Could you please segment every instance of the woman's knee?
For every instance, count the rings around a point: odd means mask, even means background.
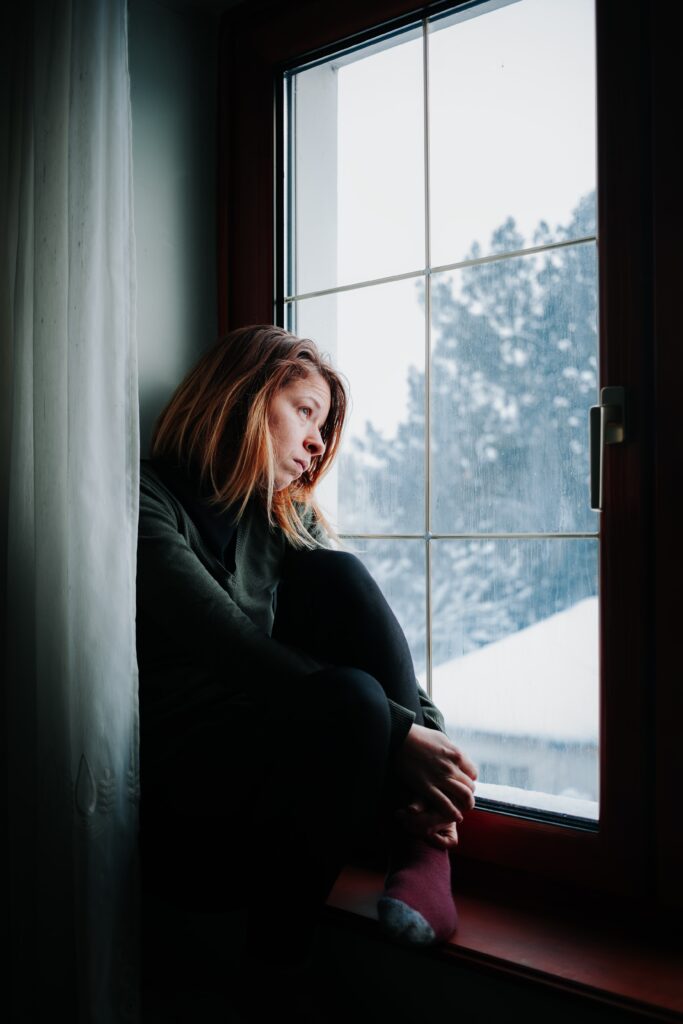
[[[373,715],[382,720],[389,719],[389,711],[385,691],[377,679],[365,670],[351,666],[331,666],[320,671],[328,676],[327,687],[328,693],[333,694],[336,705],[347,709],[350,715],[355,716],[360,714]]]
[[[345,733],[357,737],[365,733],[377,746],[388,745],[391,728],[391,718],[385,691],[376,678],[364,670],[350,666],[329,666],[306,677],[307,697],[305,701],[317,721],[325,720],[326,725],[338,723]]]
[[[307,552],[306,578],[310,580],[319,579],[325,586],[328,593],[333,590],[348,597],[362,597],[377,590],[378,586],[368,569],[359,557],[352,552],[326,549],[317,549]]]
[[[386,614],[389,607],[377,583],[358,556],[350,552],[325,549],[296,551],[296,558],[291,561],[278,587],[277,606],[272,636],[286,643],[295,643],[302,630],[302,622],[307,624],[313,634],[305,639],[305,648],[324,657],[325,644],[332,638],[335,653],[332,658],[336,664],[343,660],[337,644],[340,638],[346,636],[348,630],[365,629],[369,621],[375,621],[377,613]]]

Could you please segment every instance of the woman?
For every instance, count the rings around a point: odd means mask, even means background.
[[[171,813],[192,824],[193,836],[213,850],[222,825],[228,838],[219,855],[220,872],[243,890],[246,871],[249,913],[243,959],[245,969],[264,963],[263,936],[275,915],[286,922],[288,955],[278,950],[281,977],[309,968],[318,914],[355,844],[383,822],[390,864],[378,912],[382,929],[397,941],[421,945],[448,939],[458,920],[451,893],[449,851],[457,841],[457,826],[473,804],[475,768],[446,736],[441,714],[417,683],[405,635],[374,580],[354,553],[334,549],[329,538],[339,541],[315,501],[315,487],[336,457],[347,411],[347,395],[342,379],[313,344],[275,326],[253,326],[233,331],[205,354],[178,388],[156,423],[150,460],[142,460],[137,589],[137,635],[140,684],[143,823]]]

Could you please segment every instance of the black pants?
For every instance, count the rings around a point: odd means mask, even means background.
[[[401,627],[375,581],[358,557],[348,552],[328,550],[290,550],[278,592],[273,638],[307,652],[322,664],[320,670],[300,678],[295,701],[289,688],[253,687],[270,695],[255,721],[248,722],[229,704],[194,724],[181,757],[174,759],[172,774],[184,815],[192,802],[190,831],[201,866],[203,849],[206,873],[216,872],[246,896],[250,908],[247,948],[257,948],[263,932],[279,921],[286,930],[293,960],[309,951],[321,909],[349,855],[382,834],[383,822],[406,793],[393,772],[389,756],[390,718],[386,696],[415,711],[417,724],[423,724],[411,655]]]

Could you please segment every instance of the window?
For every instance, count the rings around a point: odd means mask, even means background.
[[[479,806],[516,808],[587,825],[598,819],[598,513],[590,508],[588,413],[598,401],[594,10],[592,0],[487,0],[436,15],[284,73],[285,271],[280,290],[285,324],[296,333],[315,338],[351,380],[354,407],[337,470],[319,492],[342,533],[381,584],[409,639],[418,676],[444,713],[449,733],[477,762],[492,756],[501,763],[500,781],[482,777],[477,790]]]
[[[674,324],[678,318],[675,248],[680,232],[680,190],[673,182],[670,123],[653,105],[653,89],[661,104],[675,67],[666,56],[671,35],[646,0],[627,6],[594,0],[597,151],[597,261],[592,236],[573,237],[565,252],[592,251],[598,283],[598,386],[621,385],[626,389],[632,421],[628,444],[605,449],[604,511],[566,529],[573,537],[545,540],[548,523],[536,524],[534,545],[598,547],[599,612],[600,720],[599,745],[599,819],[534,820],[534,808],[517,810],[502,803],[472,812],[462,833],[458,858],[491,882],[499,869],[521,870],[526,878],[566,881],[669,906],[683,903],[678,863],[683,847],[680,816],[669,813],[681,786],[682,756],[675,725],[681,713],[676,674],[661,669],[667,651],[673,657],[677,601],[676,576],[678,475],[670,472],[676,456],[666,409],[675,409]],[[285,197],[293,166],[287,166],[282,127],[292,115],[283,102],[284,76],[368,45],[382,56],[381,40],[419,29],[420,18],[443,14],[445,40],[453,4],[415,4],[405,0],[326,0],[325,4],[293,1],[282,11],[237,11],[223,18],[220,61],[219,306],[221,329],[256,322],[293,323],[285,318],[286,297],[297,295],[287,241]],[[482,755],[491,787],[537,789],[535,762],[499,748]],[[405,536],[411,511],[398,513],[391,493],[370,493],[374,508],[384,508],[395,536],[371,544],[427,544],[425,537]],[[426,670],[426,623],[408,624],[419,673]],[[381,366],[402,388],[411,363],[400,341],[394,363]],[[590,763],[590,737],[572,734],[572,759]],[[474,3],[458,7],[480,25],[506,11],[478,12]],[[330,253],[311,251],[310,274],[329,266]],[[575,489],[585,487],[585,454],[576,453]],[[347,276],[338,258],[334,287],[358,283]],[[415,288],[413,280],[386,282],[397,293]],[[500,252],[476,269],[493,275]],[[377,518],[355,533],[380,533]],[[487,525],[491,532],[517,533],[507,525]],[[402,245],[418,228],[415,223],[400,233]],[[433,537],[428,546],[456,543],[456,539]],[[365,273],[371,281],[373,251],[367,251]],[[519,257],[518,265],[559,249]],[[415,449],[424,471],[423,437]],[[435,700],[446,703],[433,677]],[[493,545],[509,544],[511,538],[493,538]],[[467,538],[472,545],[490,543],[480,538]],[[352,74],[353,59],[339,69]],[[309,297],[322,308],[326,296]],[[465,247],[473,240],[471,230],[464,234]],[[298,330],[317,331],[296,320]],[[403,551],[387,560],[399,565]],[[425,654],[420,664],[420,628]],[[351,538],[359,547],[371,539]],[[429,266],[424,257],[414,272]],[[655,407],[655,392],[666,397]],[[643,885],[632,892],[636,876]]]

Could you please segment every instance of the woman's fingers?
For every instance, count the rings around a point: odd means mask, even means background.
[[[434,808],[441,816],[441,820],[462,822],[464,813],[472,809],[475,803],[472,791],[466,784],[453,777],[442,779],[437,776],[436,782],[427,776],[415,781],[415,787],[427,800],[430,806]]]
[[[458,807],[450,800],[448,796],[437,787],[431,783],[427,783],[430,804],[435,807],[437,813],[444,816],[446,820],[461,822],[463,818],[462,813]]]
[[[475,784],[474,780],[457,767],[454,769],[450,768],[451,777],[462,785],[468,788],[473,794],[475,791]]]
[[[455,819],[453,815],[449,815],[449,819],[462,821],[462,814],[472,810],[476,804],[472,790],[467,784],[452,776],[448,775],[444,778],[436,777],[423,780],[423,785],[427,787],[428,794],[431,796],[435,789],[441,794],[442,798],[439,805],[445,811],[447,806],[455,806],[461,813],[459,817]],[[448,801],[448,805],[444,801],[443,797]]]
[[[437,848],[448,849],[458,845],[459,840],[457,830],[453,824],[453,830],[445,834],[439,833],[433,833],[430,839]]]
[[[425,837],[426,841],[436,848],[441,849],[450,849],[458,844],[458,833],[455,823],[451,823],[434,830],[433,830]]]
[[[450,818],[447,819],[443,812],[438,809],[432,808],[429,810],[424,809],[420,812],[414,812],[407,808],[400,808],[395,811],[395,815],[408,825],[414,823],[419,826],[422,830],[429,829],[433,830],[448,829],[453,823]],[[458,811],[457,823],[461,823],[463,819],[463,815]]]
[[[457,766],[472,780],[476,780],[478,776],[478,772],[474,763],[461,751],[457,748],[455,748],[454,760]]]
[[[447,849],[458,844],[458,836],[456,823],[451,821],[443,821],[439,813],[432,811],[425,811],[421,813],[411,813],[408,808],[397,808],[394,814],[397,820],[407,832],[424,840],[437,849]]]
[[[458,779],[452,779],[448,781],[449,790],[449,794],[461,809],[466,812],[473,809],[475,805],[475,801],[472,789]]]

